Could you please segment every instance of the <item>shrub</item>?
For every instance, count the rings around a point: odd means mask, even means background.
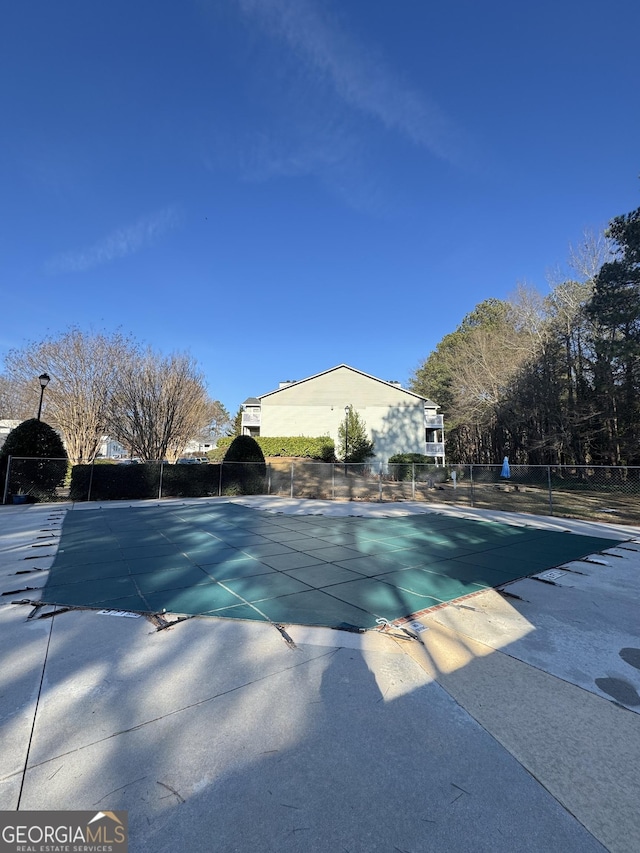
[[[266,465],[264,455],[257,441],[250,436],[242,435],[233,439],[224,457],[222,473],[222,488],[223,494],[260,494],[265,492]]]
[[[160,463],[150,462],[136,465],[103,465],[93,466],[93,474],[91,465],[76,465],[73,469],[70,493],[70,499],[75,501],[94,500],[140,499],[158,498],[160,489]],[[217,496],[219,484],[219,467],[215,465],[163,465],[161,497],[194,497]]]
[[[243,435],[234,437],[225,455],[225,461],[232,462],[260,462],[264,464],[264,455],[257,441],[253,437],[246,435]]]
[[[162,492],[163,497],[209,497],[218,495],[220,471],[220,466],[211,464],[202,464],[198,465],[164,465],[163,475]]]
[[[9,456],[16,458],[12,460],[9,487],[11,493],[23,493],[31,495],[32,499],[51,498],[55,496],[56,490],[64,481],[67,470],[67,454],[60,437],[51,426],[34,418],[23,422],[10,432],[0,451],[0,482],[4,490]]]
[[[158,475],[146,465],[98,465],[82,464],[73,467],[70,489],[70,497],[71,501],[135,499],[158,497]],[[153,468],[158,469],[157,463]]]
[[[413,465],[421,465],[432,464],[428,456],[418,453],[405,453],[392,455],[387,461],[395,466],[393,470],[396,479],[400,481],[412,479],[414,470]]]
[[[214,463],[221,462],[224,458],[228,444],[224,444],[226,445],[221,447],[219,442],[218,447],[211,450],[207,451],[206,455],[210,463]]]
[[[265,457],[287,457],[308,458],[328,462],[335,461],[335,448],[334,441],[328,436],[313,437],[301,436],[278,437],[264,436],[258,436],[253,439],[261,449]],[[218,461],[223,458],[228,458],[224,455],[234,439],[230,437],[223,437],[218,440],[218,449],[208,452],[208,457],[213,461]]]
[[[302,436],[286,437],[270,437],[266,436],[255,439],[266,457],[290,457],[305,458],[329,462],[335,459],[335,448],[333,440],[329,436],[313,437]]]
[[[388,458],[388,463],[399,463],[422,464],[433,464],[431,461],[431,457],[418,453],[405,453],[401,454],[396,454]]]

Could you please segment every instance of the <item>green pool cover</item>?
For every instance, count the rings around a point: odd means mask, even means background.
[[[69,512],[64,519],[59,548],[42,595],[43,603],[149,613],[163,612],[327,626],[375,627],[377,617],[392,620],[592,554],[620,541],[428,513],[386,518],[284,515],[223,502],[202,504],[96,509]]]

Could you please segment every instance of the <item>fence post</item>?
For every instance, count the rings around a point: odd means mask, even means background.
[[[13,458],[10,454],[8,457],[7,470],[4,488],[3,499],[2,503],[5,504],[7,500],[10,474],[12,458]]]
[[[553,516],[553,501],[552,494],[551,471],[551,466],[549,465],[547,466],[548,478],[549,499],[550,515]]]
[[[382,461],[380,461],[379,466],[379,502],[382,502]]]
[[[473,470],[473,464],[470,464],[470,495],[471,507],[474,508],[474,493]]]
[[[295,463],[291,462],[290,484],[290,495],[291,499],[293,499],[294,491],[294,464]]]
[[[163,477],[164,463],[162,460],[160,464],[161,465],[160,469],[159,482],[158,499],[160,500],[162,497],[162,485]]]
[[[332,500],[335,500],[335,463],[331,463],[332,469]]]
[[[89,502],[91,498],[92,484],[95,464],[95,460],[93,460],[91,464],[91,468],[90,475],[88,490],[87,498],[87,502]]]
[[[416,486],[415,479],[415,463],[416,462],[412,463],[412,500],[415,500],[415,484]]]
[[[267,463],[267,495],[270,495],[271,491],[271,462]]]
[[[222,474],[222,470],[224,462],[221,459],[219,466],[219,476],[218,493],[219,498],[221,495],[221,488]]]

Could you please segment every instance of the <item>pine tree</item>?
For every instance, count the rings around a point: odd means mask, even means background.
[[[243,409],[241,405],[233,418],[230,423],[230,425],[226,433],[227,437],[236,437],[242,435],[242,421]]]
[[[594,377],[595,417],[601,424],[599,440],[601,460],[615,464],[638,464],[640,457],[638,446],[640,409],[638,399],[640,392],[640,208],[628,214],[617,217],[610,223],[608,234],[618,247],[615,260],[604,264],[595,278],[593,295],[586,311],[594,325],[593,347],[595,352]]]
[[[374,455],[374,443],[368,436],[365,423],[353,408],[353,406],[349,406],[348,413],[338,429],[338,440],[339,454],[344,462],[360,463]]]

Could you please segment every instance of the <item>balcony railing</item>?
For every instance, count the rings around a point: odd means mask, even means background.
[[[433,429],[443,429],[443,415],[425,415],[425,427]]]
[[[261,422],[261,416],[260,412],[255,413],[253,412],[242,412],[242,426],[260,426]]]
[[[425,455],[430,456],[444,456],[444,442],[426,442],[426,446]]]

